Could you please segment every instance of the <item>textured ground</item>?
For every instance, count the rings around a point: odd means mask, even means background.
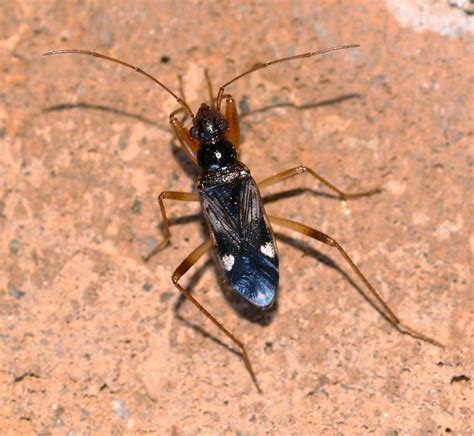
[[[0,433],[83,434],[111,433],[200,434],[470,434],[472,426],[474,339],[472,274],[473,154],[473,21],[468,1],[322,1],[260,2],[115,2],[10,1],[1,3],[0,188]],[[161,190],[193,190],[195,171],[174,144],[166,119],[177,103],[150,81],[122,67],[86,57],[42,58],[41,53],[56,48],[74,47],[97,50],[143,66],[176,91],[181,74],[188,103],[195,109],[207,96],[203,69],[209,68],[215,87],[257,62],[354,41],[362,48],[273,67],[242,80],[228,89],[236,96],[242,116],[242,157],[258,180],[300,163],[312,167],[340,187],[355,190],[382,186],[383,194],[347,203],[324,197],[322,187],[305,175],[269,189],[268,211],[310,224],[338,238],[397,314],[410,325],[448,344],[445,351],[396,332],[358,292],[359,282],[336,251],[280,229],[281,285],[277,310],[258,320],[240,315],[224,296],[211,260],[202,261],[186,282],[210,311],[246,343],[265,394],[258,395],[240,358],[228,350],[229,342],[189,302],[182,305],[169,277],[176,266],[204,237],[198,204],[168,204],[173,223],[173,245],[145,265],[140,258],[161,238],[156,197]]]

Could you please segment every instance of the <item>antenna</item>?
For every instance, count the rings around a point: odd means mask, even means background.
[[[69,54],[78,54],[87,55],[104,59],[122,65],[131,69],[145,76],[153,81],[174,97],[179,104],[188,112],[193,120],[194,122],[194,115],[188,104],[181,98],[179,97],[165,85],[160,81],[154,77],[150,74],[138,67],[130,64],[126,62],[106,55],[95,52],[83,50],[75,49],[58,49],[43,54],[43,56],[49,56]]]
[[[220,87],[219,92],[217,98],[217,102],[216,107],[218,111],[220,108],[225,88],[236,81],[245,76],[249,74],[274,64],[279,63],[315,56],[334,51],[352,48],[359,47],[359,44],[348,44],[346,45],[336,46],[327,48],[313,52],[296,55],[283,58],[264,63],[258,64],[253,67],[230,80]]]

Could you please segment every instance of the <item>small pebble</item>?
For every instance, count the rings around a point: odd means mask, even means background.
[[[112,402],[112,408],[115,415],[119,418],[124,420],[130,418],[131,414],[131,412],[125,402],[119,399],[114,399]]]

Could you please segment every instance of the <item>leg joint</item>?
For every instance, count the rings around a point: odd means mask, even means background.
[[[244,354],[246,354],[246,350],[242,342],[241,342],[237,339],[234,337],[234,340],[236,344],[241,350]]]
[[[298,174],[302,174],[307,172],[308,168],[306,166],[302,165],[301,165],[296,168],[297,175]]]
[[[310,229],[311,231],[308,235],[328,245],[333,247],[337,247],[338,245],[337,241],[331,237],[315,229]]]
[[[325,242],[329,245],[335,247],[337,247],[339,245],[336,240],[326,235],[324,235]]]

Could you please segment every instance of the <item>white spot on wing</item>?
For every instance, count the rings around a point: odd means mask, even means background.
[[[230,271],[232,268],[234,264],[235,260],[234,256],[229,254],[227,254],[222,257],[222,261],[224,266],[224,268],[226,271]]]
[[[271,258],[273,258],[275,255],[275,251],[272,243],[270,242],[268,242],[266,243],[260,247],[260,251],[265,255]]]

